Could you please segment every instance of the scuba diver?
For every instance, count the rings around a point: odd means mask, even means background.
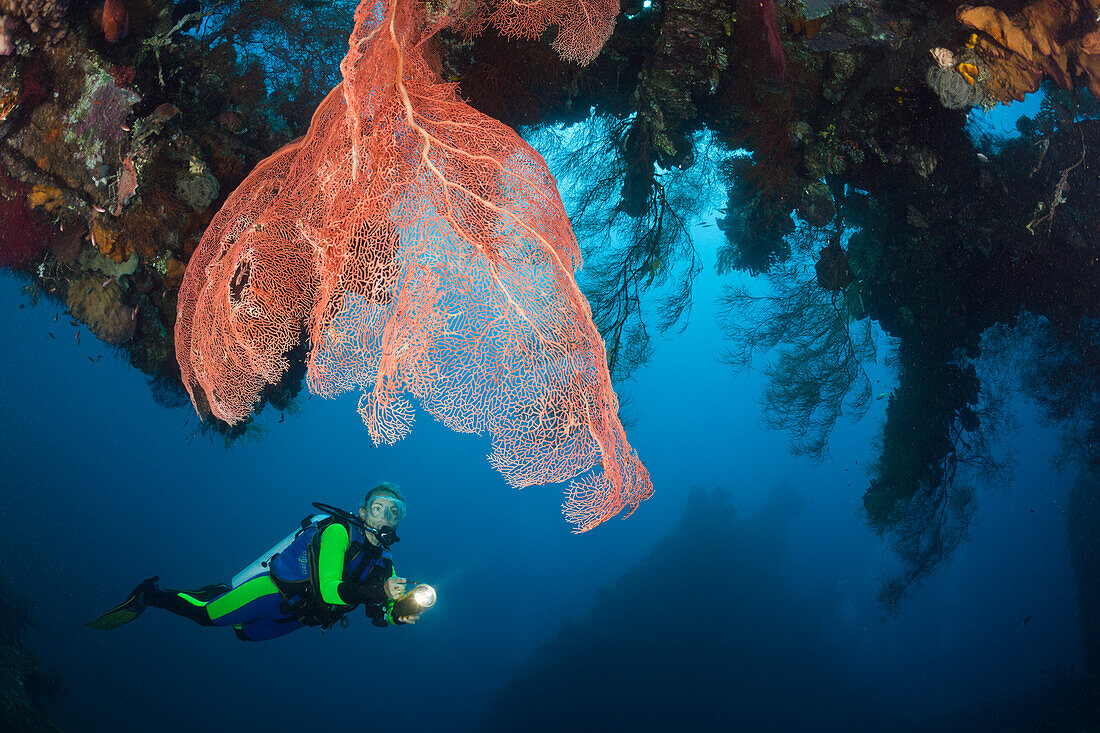
[[[159,607],[207,626],[232,626],[239,640],[262,641],[282,636],[305,626],[320,626],[326,630],[337,622],[346,625],[345,615],[361,603],[375,626],[411,624],[419,620],[418,606],[402,602],[397,617],[394,613],[394,603],[405,596],[406,579],[396,575],[389,547],[398,541],[395,528],[406,515],[405,501],[395,486],[385,483],[370,489],[357,516],[324,504],[314,504],[323,512],[303,519],[300,529],[236,576],[231,584],[216,584],[194,591],[158,588],[159,575],[141,582],[123,603],[86,624],[93,629],[110,630],[132,621],[149,606]]]

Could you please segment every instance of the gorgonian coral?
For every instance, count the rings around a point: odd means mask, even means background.
[[[573,274],[581,255],[554,181],[540,155],[509,128],[467,106],[439,76],[429,40],[453,18],[414,0],[363,1],[358,8],[349,50],[341,65],[344,81],[323,100],[306,135],[262,162],[226,202],[193,255],[180,291],[175,343],[181,374],[196,407],[233,424],[246,420],[265,387],[278,382],[291,366],[287,355],[309,337],[308,380],[311,392],[329,397],[348,390],[360,390],[359,412],[375,443],[394,442],[409,434],[414,413],[410,397],[455,431],[492,434],[491,464],[515,487],[574,480],[564,510],[580,532],[640,503],[653,492],[649,476],[628,443],[618,416],[603,344]],[[592,58],[602,43],[602,24],[560,29],[571,57]],[[583,7],[603,13],[597,2]]]

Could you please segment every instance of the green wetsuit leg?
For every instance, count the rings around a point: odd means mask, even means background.
[[[213,626],[229,626],[282,615],[280,609],[282,597],[268,574],[251,579],[240,586],[211,597],[203,592],[165,589],[159,596],[150,599],[150,604],[190,619],[202,625]]]
[[[283,598],[269,574],[263,574],[247,581],[240,586],[229,591],[207,603],[206,608],[213,625],[235,625],[263,619],[286,617],[283,608]]]

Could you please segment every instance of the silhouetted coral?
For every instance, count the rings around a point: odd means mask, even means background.
[[[769,289],[762,294],[745,287],[728,287],[723,291],[721,323],[732,344],[724,359],[739,370],[747,369],[755,359],[770,353],[772,357],[762,369],[769,377],[763,401],[766,426],[789,431],[792,452],[820,459],[826,454],[831,431],[841,415],[860,417],[871,403],[871,387],[863,364],[874,361],[875,349],[869,322],[863,315],[861,295],[844,260],[827,282],[834,287],[822,287],[818,274],[810,274],[808,265],[815,241],[815,230],[804,226],[799,236],[801,253],[791,261],[768,270]],[[837,252],[840,245],[833,242],[822,251]]]
[[[587,258],[580,282],[590,303],[594,320],[606,344],[608,366],[615,381],[621,381],[650,356],[651,331],[660,333],[685,324],[691,305],[691,287],[702,266],[690,238],[688,220],[703,213],[713,202],[703,192],[713,189],[706,166],[655,174],[650,166],[647,180],[636,192],[646,197],[630,215],[618,195],[623,180],[631,175],[632,164],[621,155],[625,140],[638,128],[620,120],[592,116],[586,123],[588,134],[582,140],[572,129],[555,136],[553,148],[545,136],[540,138],[555,171],[585,181],[566,194],[574,230]],[[648,293],[655,294],[656,306],[647,314],[640,304]]]

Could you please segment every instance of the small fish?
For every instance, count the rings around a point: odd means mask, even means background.
[[[80,323],[80,322],[74,319],[69,319],[69,324],[74,327],[78,327],[79,329]],[[87,291],[90,293],[91,291],[92,290]]]
[[[106,213],[106,209],[100,207],[100,206],[93,204],[92,207],[96,212],[101,213]]]
[[[53,322],[57,322],[59,315],[59,313],[55,313],[54,317],[53,318]]]
[[[285,414],[284,413],[280,413],[280,417],[278,421],[278,423],[282,423],[283,422],[285,418]]]
[[[74,337],[74,341],[79,345],[79,340],[80,334],[78,331]]]
[[[137,314],[140,306],[136,305],[132,311],[131,316],[131,321],[135,320]]]
[[[26,308],[25,307],[25,304],[19,304],[19,308],[22,309]]]
[[[55,339],[56,338],[54,334],[52,332],[48,332],[50,333],[48,334],[51,339]]]
[[[108,279],[104,281],[101,285],[101,287],[106,287],[109,283],[111,281],[109,277]]]
[[[124,124],[120,124],[120,128],[124,131],[128,132],[132,129],[130,127]]]
[[[980,162],[984,163],[988,163],[989,162],[989,158],[984,154],[979,152],[976,156]]]
[[[103,355],[101,354],[99,354],[96,356],[94,361],[96,362],[100,361],[103,357]]]
[[[1025,625],[1029,623],[1032,619],[1033,618],[1033,614],[1028,614],[1023,620],[1022,624]]]
[[[87,356],[87,358],[90,362],[95,363],[95,361],[91,356]]]
[[[880,400],[886,397],[888,393],[884,392],[879,394],[876,397],[876,399]]]

